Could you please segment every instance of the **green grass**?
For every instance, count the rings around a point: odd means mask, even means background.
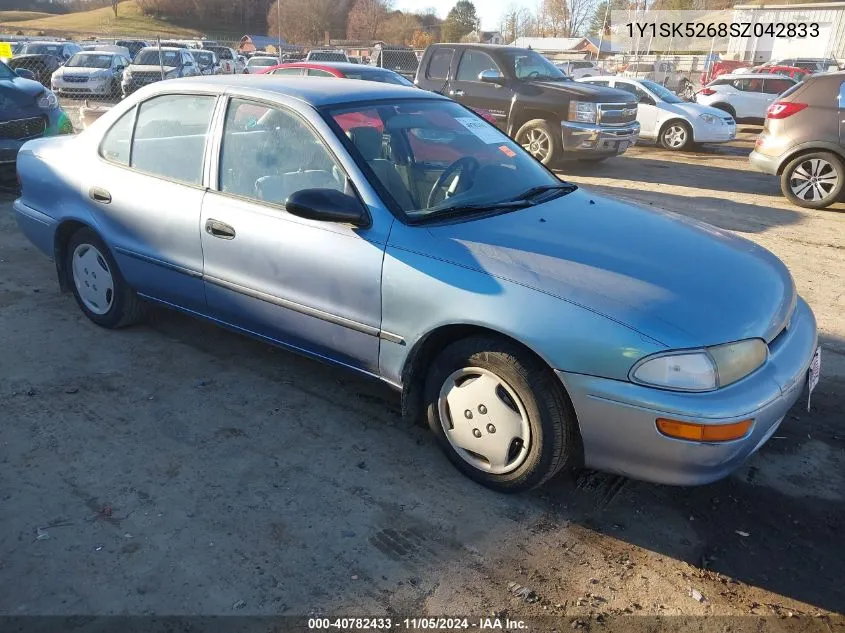
[[[31,12],[37,17],[33,19],[8,19],[7,15],[18,16],[29,12],[14,11],[0,12],[0,31],[23,31],[26,35],[42,32],[47,35],[99,35],[105,37],[111,35],[122,35],[182,37],[194,37],[202,34],[200,30],[177,25],[142,14],[134,0],[127,0],[118,4],[118,17],[114,16],[112,9],[108,7],[87,11],[56,15]]]

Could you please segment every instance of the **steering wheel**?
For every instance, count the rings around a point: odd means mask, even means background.
[[[427,199],[427,207],[433,207],[438,193],[454,175],[460,171],[462,177],[465,173],[468,177],[480,167],[480,163],[475,157],[469,156],[465,156],[458,159],[452,163],[443,171],[434,184]],[[444,193],[444,200],[446,196]]]
[[[540,72],[535,70],[528,73],[525,77],[527,79],[535,78],[540,76]]]

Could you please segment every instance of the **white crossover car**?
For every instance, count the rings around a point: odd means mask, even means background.
[[[627,78],[612,76],[602,76],[579,79],[576,81],[619,89],[636,95],[638,101],[637,120],[640,124],[640,138],[653,139],[668,150],[682,150],[687,148],[693,143],[715,143],[731,141],[736,137],[736,123],[733,117],[725,112],[711,107],[685,101],[663,86],[650,80]]]
[[[696,93],[697,103],[714,107],[729,113],[737,120],[742,121],[751,120],[757,122],[765,119],[768,107],[784,92],[796,84],[796,80],[780,74],[742,73],[730,73],[718,77]]]

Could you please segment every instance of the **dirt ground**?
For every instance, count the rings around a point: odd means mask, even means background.
[[[71,296],[58,294],[53,267],[16,229],[8,198],[0,206],[0,605],[0,614],[386,614],[565,615],[570,618],[620,614],[818,615],[845,612],[845,318],[845,205],[826,211],[802,211],[781,199],[775,178],[749,172],[746,157],[754,138],[746,134],[733,146],[676,155],[645,145],[600,165],[567,167],[565,177],[594,190],[696,217],[759,242],[784,259],[818,318],[823,349],[821,381],[808,414],[805,399],[796,405],[774,438],[733,477],[697,489],[658,486],[594,472],[561,476],[541,490],[519,496],[496,495],[460,476],[439,452],[428,432],[400,421],[398,396],[384,387],[170,312],[157,310],[148,325],[117,332],[102,331],[82,317]],[[512,583],[531,589],[524,597]]]

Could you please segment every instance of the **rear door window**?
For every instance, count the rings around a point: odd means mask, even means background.
[[[784,92],[794,85],[795,85],[793,81],[786,79],[765,79],[763,87],[763,92],[767,94],[773,94],[777,95]]]
[[[434,79],[447,79],[454,51],[452,48],[438,48],[432,54],[426,74],[427,78]]]
[[[112,126],[104,136],[100,146],[100,154],[103,158],[121,165],[128,166],[130,159],[130,150],[134,119],[136,108],[132,108],[121,116]]]

